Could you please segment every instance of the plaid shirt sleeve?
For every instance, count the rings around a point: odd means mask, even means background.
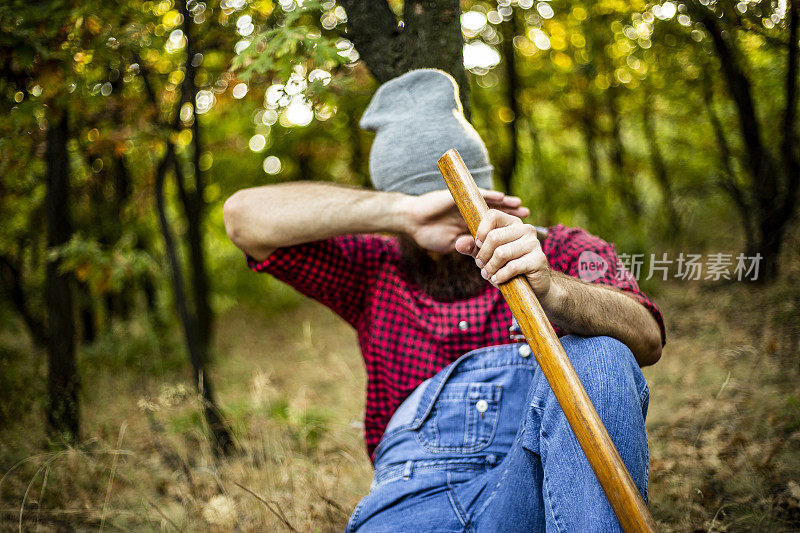
[[[316,300],[333,310],[354,327],[362,315],[368,289],[374,279],[386,254],[388,247],[386,238],[376,235],[349,235],[276,249],[266,260],[259,262],[248,256],[248,266],[256,272],[268,273],[291,286],[303,294]]]
[[[614,245],[607,242],[579,228],[558,225],[548,229],[549,235],[543,246],[543,250],[547,256],[551,268],[569,275],[583,279],[580,270],[581,255],[588,252],[598,255],[608,266],[603,274],[593,276],[591,282],[612,286],[628,294],[645,307],[653,316],[658,324],[661,333],[662,345],[666,342],[666,335],[664,322],[662,314],[656,303],[640,290],[634,277],[624,268],[620,268],[621,264]],[[595,260],[600,260],[596,257],[589,255]]]

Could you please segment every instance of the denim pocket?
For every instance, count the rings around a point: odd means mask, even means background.
[[[431,452],[475,453],[487,447],[492,441],[498,424],[502,386],[491,383],[449,383],[442,388],[437,397],[432,400],[434,403],[427,416],[417,431],[417,439],[420,445]]]

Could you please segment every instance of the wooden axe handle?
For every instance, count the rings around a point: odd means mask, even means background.
[[[625,532],[656,532],[657,528],[632,478],[615,447],[531,287],[523,276],[517,276],[499,287],[520,327],[602,487]],[[454,148],[446,152],[438,162],[438,167],[473,237],[488,207],[461,157]]]

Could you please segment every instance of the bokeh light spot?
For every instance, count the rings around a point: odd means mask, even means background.
[[[233,97],[237,99],[242,99],[247,94],[248,90],[248,86],[244,83],[239,83],[235,85],[232,91]]]
[[[269,156],[264,159],[263,165],[263,169],[265,173],[272,175],[276,174],[280,172],[282,168],[281,162],[279,158],[275,156]]]
[[[300,96],[292,99],[291,103],[286,107],[285,117],[290,124],[298,126],[305,126],[311,123],[314,117],[314,114],[310,103]]]
[[[463,51],[464,59],[464,67],[469,70],[474,69],[489,69],[499,64],[500,60],[500,55],[494,48],[482,42],[478,41],[464,45]]]
[[[473,34],[482,30],[487,23],[486,15],[477,11],[468,11],[461,15],[461,24],[464,29]]]
[[[251,151],[256,152],[261,152],[265,148],[266,144],[266,138],[261,134],[256,134],[251,137],[249,141],[249,147]]]

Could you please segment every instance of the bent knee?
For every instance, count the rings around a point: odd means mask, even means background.
[[[585,337],[570,335],[562,339],[562,343],[571,362],[593,402],[597,403],[615,405],[635,399],[641,401],[646,392],[647,384],[631,351],[626,345],[616,339],[607,336]]]
[[[568,335],[561,339],[564,348],[574,365],[585,365],[589,366],[613,362],[615,366],[623,366],[631,363],[636,364],[635,359],[630,349],[622,342],[612,337],[606,336],[600,336],[584,337],[576,335]]]

